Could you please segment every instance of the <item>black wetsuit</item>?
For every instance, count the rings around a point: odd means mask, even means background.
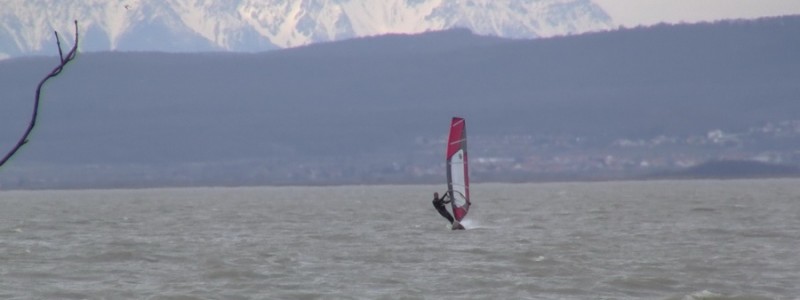
[[[452,216],[447,210],[445,206],[445,204],[450,202],[451,201],[446,201],[444,200],[447,195],[446,194],[439,198],[440,199],[434,198],[432,202],[434,204],[433,205],[440,214],[450,222],[450,224],[453,224],[454,220]]]

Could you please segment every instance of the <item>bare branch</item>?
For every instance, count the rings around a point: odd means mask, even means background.
[[[77,53],[78,41],[79,36],[78,33],[78,23],[76,19],[74,22],[75,28],[75,42],[71,50],[68,52],[66,57],[63,56],[60,40],[56,31],[55,35],[59,52],[60,64],[56,67],[44,78],[38,84],[35,94],[34,108],[30,122],[26,130],[15,146],[0,161],[0,168],[24,145],[29,141],[28,138],[32,131],[36,123],[39,109],[41,90],[43,86],[49,79],[58,75],[68,63],[74,59]]]
[[[62,49],[59,37],[57,31],[54,31],[54,34],[56,39],[57,47],[59,51],[59,55],[60,59],[63,65],[63,61],[64,61]]]

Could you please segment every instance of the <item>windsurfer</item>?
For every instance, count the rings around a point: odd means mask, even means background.
[[[432,202],[434,206],[439,213],[441,215],[449,221],[452,226],[454,219],[453,217],[446,209],[445,205],[453,201],[448,196],[448,192],[445,192],[440,199],[438,192],[434,192],[434,198]],[[449,198],[446,201],[445,198]]]

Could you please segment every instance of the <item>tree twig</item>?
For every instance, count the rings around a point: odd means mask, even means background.
[[[78,31],[78,23],[76,19],[74,22],[75,28],[75,40],[72,49],[67,54],[65,58],[63,54],[59,37],[57,32],[55,32],[56,41],[59,52],[60,64],[56,67],[45,77],[38,84],[35,94],[34,108],[30,122],[26,130],[15,146],[0,161],[0,168],[24,145],[29,141],[28,138],[32,131],[36,123],[39,109],[41,90],[44,84],[51,78],[59,75],[65,66],[74,59],[77,53],[78,41],[79,36]]]

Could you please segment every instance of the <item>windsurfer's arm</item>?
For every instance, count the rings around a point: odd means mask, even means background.
[[[452,201],[452,197],[450,197],[449,192],[450,191],[446,192],[445,192],[442,197],[443,203],[447,204],[451,202]],[[446,201],[445,199],[446,197]]]

